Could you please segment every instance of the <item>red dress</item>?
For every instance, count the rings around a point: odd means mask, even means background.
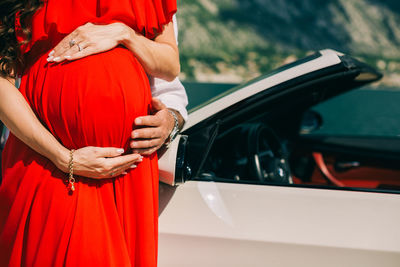
[[[137,168],[115,179],[93,180],[79,177],[74,194],[68,194],[66,183],[67,175],[58,170],[50,161],[33,151],[15,137],[10,136],[3,154],[3,179],[0,189],[0,266],[147,266],[157,266],[158,170],[156,154],[145,158]],[[48,0],[35,14],[32,21],[32,41],[22,48],[28,63],[22,77],[21,91],[34,111],[42,122],[63,145],[72,150],[86,146],[123,147],[127,150],[134,119],[148,113],[151,97],[147,76],[142,67],[130,51],[121,47],[71,62],[58,64],[46,62],[49,51],[65,36],[79,26],[89,22],[106,24],[121,21],[149,38],[153,38],[172,17],[176,9],[176,0],[74,0],[64,1]]]

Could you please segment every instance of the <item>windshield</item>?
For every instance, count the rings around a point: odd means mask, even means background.
[[[328,100],[311,108],[321,116],[322,122],[320,126],[310,131],[306,129],[307,125],[304,124],[302,134],[306,135],[353,136],[366,136],[400,138],[400,109],[398,108],[400,101],[400,90],[396,88],[386,87],[375,88],[367,86],[356,90],[353,90]]]
[[[318,52],[304,58],[278,68],[266,74],[260,76],[245,83],[239,85],[235,84],[230,84],[194,83],[184,83],[188,96],[189,100],[189,104],[188,109],[190,113],[198,109],[223,97],[241,89],[249,85],[257,82],[272,76],[276,74],[317,58],[322,55]]]

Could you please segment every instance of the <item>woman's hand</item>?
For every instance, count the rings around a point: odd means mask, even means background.
[[[22,95],[12,82],[0,77],[0,119],[14,135],[38,153],[49,159],[62,171],[68,173],[68,167],[70,159],[70,151],[59,143],[57,139],[42,125]],[[115,177],[123,173],[127,170],[135,167],[143,158],[138,154],[121,155],[124,153],[123,149],[113,148],[85,147],[78,149],[73,153],[74,173],[81,176],[98,179]]]
[[[79,27],[63,39],[49,54],[48,61],[51,62],[61,62],[65,60],[74,60],[113,49],[121,43],[123,39],[125,39],[128,34],[129,27],[122,23],[114,23],[106,25],[96,25],[91,23],[87,23],[84,25]]]
[[[90,178],[99,179],[111,178],[116,177],[122,174],[126,174],[127,170],[135,168],[138,163],[142,161],[142,156],[138,154],[132,154],[122,155],[125,150],[111,147],[104,148],[100,147],[83,147],[85,148],[77,149],[73,154],[73,168],[74,174]],[[69,172],[68,166],[69,168],[70,155],[68,150],[67,149],[59,162],[54,162],[58,168],[67,173]]]
[[[143,67],[147,74],[159,78],[171,81],[180,73],[179,54],[174,32],[174,27],[172,22],[164,26],[163,32],[151,40],[136,32],[128,26],[118,22],[106,25],[97,25],[89,23],[79,27],[63,39],[49,54],[47,61],[60,63],[65,60],[76,60],[91,55],[107,51],[112,49],[119,45],[123,45],[133,53]]]

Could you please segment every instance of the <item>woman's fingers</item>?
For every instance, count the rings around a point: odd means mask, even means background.
[[[76,54],[80,55],[84,53],[87,54],[88,50],[87,48],[90,46],[89,42],[85,41],[75,41],[72,46],[64,47],[57,50],[52,50],[55,52],[50,52],[47,60],[50,62],[57,62],[57,63],[61,62],[65,60],[70,60],[79,58],[84,56],[77,57]]]
[[[133,167],[134,168],[136,167],[138,163],[142,161],[143,157],[139,154],[129,154],[127,155],[119,156],[115,157],[111,157],[103,158],[103,162],[102,165],[104,168],[100,176],[102,178],[107,178],[114,177],[119,175],[123,172]]]
[[[120,156],[124,153],[124,149],[123,148],[107,147],[92,147],[93,151],[92,151],[96,156],[97,157],[107,158],[111,158],[115,157]]]
[[[138,163],[142,161],[142,156],[141,156],[137,154],[130,154],[134,156],[132,157],[127,157],[131,155],[122,156],[114,158],[109,158],[105,159],[105,165],[109,167],[107,167],[107,171],[103,172],[101,178],[113,178],[125,173],[127,173],[128,170],[136,168]]]
[[[85,147],[75,151],[74,156],[74,173],[81,176],[86,176],[84,177],[99,179],[115,177],[119,175],[131,167],[131,166],[136,165],[141,162],[143,157],[139,154],[134,154],[122,155],[124,151],[122,148],[106,147],[105,148],[99,147]]]
[[[106,25],[97,25],[90,23],[88,23],[79,27],[66,37],[55,47],[53,51],[49,53],[48,62],[61,62],[65,60],[74,60],[113,49],[114,47],[118,46],[126,34],[127,30],[129,27],[121,23],[114,23]]]
[[[120,157],[106,158],[105,161],[105,165],[109,167],[107,168],[110,170],[117,168],[121,166],[127,165],[131,165],[135,163],[141,162],[143,158],[140,154],[127,154],[129,155],[118,156]]]
[[[66,36],[63,40],[61,40],[53,50],[49,53],[47,61],[51,62],[58,61],[62,58],[65,53],[78,43],[83,41],[82,40],[78,35],[77,37],[76,31],[75,31],[70,34]]]
[[[75,60],[82,58],[98,53],[93,47],[94,46],[86,43],[84,43],[80,46],[80,50],[78,49],[74,49],[76,50],[70,53],[69,50],[64,57],[65,59],[70,61]]]
[[[137,166],[138,162],[136,160],[135,162],[131,162],[127,164],[122,165],[112,170],[111,170],[110,174],[110,178],[116,177],[125,174],[127,174],[127,170],[128,171],[131,169],[135,169]]]
[[[52,62],[56,62],[58,63],[70,58],[75,54],[80,52],[89,46],[89,42],[87,34],[90,30],[90,27],[94,24],[88,23],[82,26],[81,26],[76,29],[57,44],[57,46],[49,53],[47,61]]]

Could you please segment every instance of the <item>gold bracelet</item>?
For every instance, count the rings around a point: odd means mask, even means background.
[[[73,176],[73,154],[75,150],[73,149],[71,150],[70,151],[70,158],[68,168],[69,166],[69,172],[68,187],[72,192],[75,191],[75,178]]]

